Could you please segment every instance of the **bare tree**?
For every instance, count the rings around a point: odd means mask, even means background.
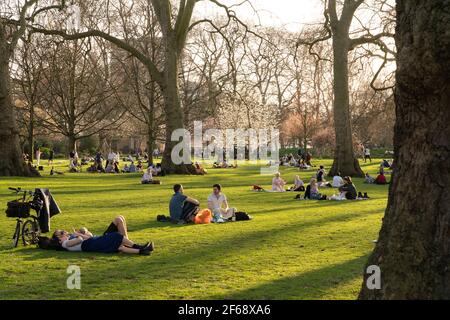
[[[118,20],[123,21],[123,16],[120,12],[133,10],[133,5],[126,1],[119,0],[119,5],[112,7],[109,1],[84,1],[79,3],[81,8],[86,12],[93,9],[95,13],[91,18],[96,25],[84,25],[88,30],[81,32],[70,33],[63,30],[53,30],[43,27],[32,27],[33,31],[49,35],[58,35],[67,40],[73,40],[88,37],[101,37],[111,42],[120,48],[130,53],[146,66],[153,79],[159,86],[163,95],[166,130],[165,147],[162,164],[163,169],[169,173],[195,173],[193,165],[175,165],[171,159],[172,148],[179,142],[171,140],[172,131],[183,128],[184,124],[179,88],[180,59],[185,46],[188,33],[200,24],[206,24],[218,32],[226,28],[231,21],[236,21],[243,25],[245,25],[236,15],[234,10],[216,0],[208,0],[224,11],[228,18],[226,25],[216,25],[211,19],[203,18],[192,22],[193,13],[198,0],[178,0],[178,8],[174,9],[173,0],[147,0],[147,6],[152,6],[158,21],[163,49],[163,62],[160,66],[136,46],[114,34],[114,29],[111,25],[112,19],[108,19],[114,8],[119,8]],[[107,20],[105,30],[99,30],[98,15],[100,11],[105,12]],[[245,0],[240,4],[249,2]]]
[[[359,20],[361,26],[352,29],[352,23],[354,22],[357,10],[365,4],[365,0],[344,0],[341,5],[335,0],[326,0],[324,15],[326,20],[324,26],[324,30],[321,37],[308,41],[300,40],[298,44],[305,44],[309,46],[311,53],[315,55],[318,59],[323,59],[314,50],[315,44],[327,40],[331,38],[333,43],[334,109],[334,121],[336,140],[336,145],[333,165],[329,174],[334,175],[339,172],[345,175],[356,176],[363,176],[364,174],[360,167],[353,148],[353,139],[351,123],[349,88],[349,52],[360,46],[367,44],[371,44],[381,49],[384,53],[386,59],[388,54],[395,55],[395,53],[383,40],[393,36],[392,28],[392,24],[384,25],[378,33],[374,34],[372,29],[366,26]],[[385,10],[384,8],[389,5],[388,1],[382,1],[381,6],[381,11]]]
[[[94,135],[105,130],[120,125],[124,111],[116,95],[117,90],[116,86],[122,85],[108,72],[108,66],[104,64],[100,48],[94,44],[94,40],[88,39],[83,39],[70,42],[58,42],[47,51],[47,64],[40,87],[44,101],[39,115],[43,126],[50,132],[60,134],[67,138],[69,151],[76,150],[76,142],[80,139]]]
[[[30,175],[30,168],[24,164],[19,139],[19,132],[16,119],[16,112],[11,100],[11,82],[10,65],[21,37],[26,33],[28,21],[33,21],[45,12],[55,9],[61,9],[65,4],[65,0],[55,1],[44,1],[43,6],[36,0],[23,0],[21,1],[2,1],[0,4],[0,114],[3,114],[0,118],[0,176],[11,176],[15,175],[19,176]]]

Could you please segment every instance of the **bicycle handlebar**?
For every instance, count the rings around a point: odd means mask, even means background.
[[[32,195],[34,194],[34,192],[30,190],[24,190],[20,187],[16,188],[10,187],[8,189],[13,191],[17,194],[22,193]]]

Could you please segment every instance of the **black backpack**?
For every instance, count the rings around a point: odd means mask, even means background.
[[[250,216],[245,212],[237,212],[235,213],[236,221],[243,221],[252,220],[252,217]]]

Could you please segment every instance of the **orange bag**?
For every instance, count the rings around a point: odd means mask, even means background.
[[[207,224],[211,223],[212,217],[212,212],[208,209],[204,209],[200,211],[199,211],[195,217],[194,221],[196,225],[197,224]]]

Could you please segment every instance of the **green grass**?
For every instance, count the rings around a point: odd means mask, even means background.
[[[269,187],[272,177],[260,175],[256,165],[245,165],[236,170],[209,170],[208,176],[171,176],[162,178],[163,185],[140,185],[140,175],[66,174],[62,176],[49,176],[47,170],[41,178],[0,178],[0,202],[5,206],[11,195],[7,190],[7,186],[20,186],[24,188],[49,187],[64,212],[52,218],[52,229],[86,226],[95,233],[102,233],[112,219],[119,213],[127,218],[131,239],[141,242],[153,240],[157,249],[151,257],[46,251],[31,247],[11,248],[11,238],[15,221],[4,214],[0,217],[0,298],[5,299],[286,299],[356,299],[360,287],[363,267],[377,237],[387,200],[387,186],[364,186],[361,179],[356,179],[358,190],[368,192],[372,199],[365,201],[343,202],[321,201],[295,201],[293,193],[276,194],[251,192],[250,185],[254,183]],[[212,183],[221,183],[231,205],[252,215],[254,221],[223,224],[178,226],[156,222],[156,214],[167,214],[168,201],[172,193],[171,186],[177,182],[184,184],[186,194],[201,200],[204,208]],[[66,287],[66,267],[74,264],[81,267],[82,290],[69,291]],[[281,168],[283,177],[291,182],[298,171],[292,168]],[[363,170],[375,173],[380,161],[374,161],[372,165],[365,165]],[[313,171],[299,173],[306,182],[312,176]],[[333,189],[324,189],[323,193],[332,195]],[[323,164],[329,167],[332,161],[324,160]]]

